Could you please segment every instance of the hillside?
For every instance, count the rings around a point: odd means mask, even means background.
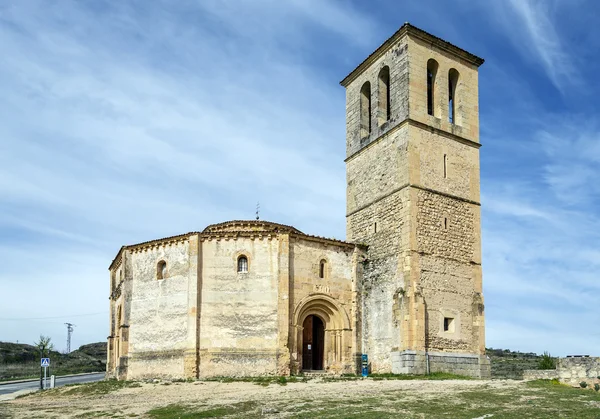
[[[525,353],[517,351],[513,351],[506,349],[502,349],[486,348],[486,354],[490,357],[492,378],[523,379],[523,371],[527,369],[537,369],[541,358],[541,356],[534,353]]]
[[[106,370],[106,343],[101,342],[84,345],[68,354],[62,354],[53,350],[50,354],[51,363],[50,374],[61,375],[88,372],[101,372]],[[39,376],[40,371],[39,360],[40,357],[37,348],[32,345],[18,343],[0,342],[0,381],[14,379]]]
[[[59,375],[77,373],[106,371],[106,343],[101,342],[84,345],[69,354],[62,354],[55,351],[51,351],[51,374]],[[39,377],[39,353],[33,345],[4,342],[0,342],[0,381],[28,377]],[[527,369],[537,369],[541,356],[534,353],[525,353],[503,349],[486,348],[486,354],[491,358],[492,372],[492,378],[522,379],[523,371]]]

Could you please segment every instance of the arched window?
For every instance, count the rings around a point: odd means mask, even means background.
[[[319,266],[319,278],[324,279],[326,275],[326,271],[327,263],[324,259],[320,261]]]
[[[157,279],[160,280],[165,279],[167,276],[167,265],[165,261],[159,261],[157,267]]]
[[[388,66],[384,66],[380,71],[378,79],[378,121],[380,126],[390,119],[390,111],[391,105],[390,90],[390,71]]]
[[[248,272],[248,261],[247,257],[242,255],[242,256],[239,257],[237,263],[237,269],[238,273],[244,273]]]
[[[360,101],[360,127],[361,139],[369,136],[371,132],[371,87],[369,82],[365,82],[361,88]]]
[[[435,101],[436,82],[436,78],[438,67],[438,63],[433,59],[429,59],[427,63],[427,112],[429,115],[436,116]]]
[[[458,71],[454,69],[450,69],[448,77],[449,83],[448,91],[449,95],[448,100],[448,114],[449,122],[455,124],[457,123],[456,114],[455,107],[456,109],[456,89],[458,84],[459,76]]]

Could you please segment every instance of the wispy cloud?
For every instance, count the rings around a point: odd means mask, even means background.
[[[568,41],[564,39],[564,33],[559,33],[557,22],[560,17],[562,3],[558,0],[505,0],[485,4],[485,8],[494,12],[497,19],[496,23],[502,24],[503,33],[510,38],[513,44],[532,67],[538,64],[542,66],[547,76],[557,88],[563,92],[570,86],[581,86],[581,75],[578,69],[578,57],[570,52],[574,50],[568,46]]]
[[[98,305],[106,311],[106,268],[121,245],[204,228],[207,224],[227,219],[252,218],[256,201],[261,201],[263,218],[292,224],[310,233],[344,238],[344,91],[335,83],[325,83],[305,45],[312,45],[310,31],[353,45],[368,38],[369,19],[336,2],[187,2],[177,9],[164,2],[139,9],[135,2],[103,3],[96,8],[79,2],[47,10],[35,1],[3,8],[0,24],[0,44],[5,58],[0,63],[3,91],[0,131],[0,244],[28,251],[3,252],[3,258],[12,256],[15,267],[10,277],[0,275],[0,283],[28,283],[22,286],[4,287],[3,298],[21,302],[34,281],[53,284],[50,301],[56,302],[64,288],[73,287],[83,308],[61,300],[60,306],[74,313]],[[25,306],[1,304],[0,317],[32,317]],[[19,323],[2,324],[3,339],[24,339]],[[103,340],[106,333],[105,318],[94,319],[96,340]],[[32,300],[36,305],[48,300],[48,295],[39,291]],[[45,258],[29,264],[31,254],[45,254]],[[88,263],[85,271],[73,259]],[[27,339],[36,338],[37,328]]]

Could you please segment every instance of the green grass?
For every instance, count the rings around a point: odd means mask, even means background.
[[[239,382],[248,382],[263,386],[267,386],[271,384],[278,384],[284,386],[289,382],[304,382],[308,380],[304,377],[300,376],[263,376],[259,377],[218,377],[207,379],[205,381],[216,381],[224,383]]]
[[[147,414],[151,419],[177,419],[214,418],[227,416],[248,418],[261,416],[262,412],[257,402],[242,402],[230,405],[215,407],[201,406],[201,407],[183,404],[173,404],[163,407],[150,410]]]
[[[68,385],[64,387],[73,387],[65,391],[61,391],[61,395],[67,396],[72,395],[96,395],[105,394],[125,388],[130,387],[141,387],[140,383],[132,381],[121,381],[114,379],[110,379],[92,383]],[[59,389],[54,389],[54,391],[60,391],[60,387]]]
[[[53,389],[23,394],[16,397],[18,399],[33,396],[41,397],[52,396],[60,396],[58,397],[77,395],[83,396],[92,395],[92,396],[106,394],[125,388],[141,387],[140,382],[130,381],[119,381],[115,379],[110,379],[91,383],[81,384],[68,384],[64,386]]]
[[[392,418],[429,418],[470,419],[491,414],[493,418],[512,419],[541,418],[589,419],[600,418],[600,394],[592,390],[584,390],[561,384],[556,381],[539,380],[504,389],[493,388],[487,384],[475,389],[421,397],[415,392],[405,391],[388,391],[373,397],[341,397],[337,399],[310,399],[281,401],[267,411],[275,412],[293,418]],[[149,417],[157,419],[225,417],[238,418],[255,418],[264,417],[264,407],[254,402],[245,402],[231,405],[215,406],[197,406],[182,404],[174,404],[148,412]],[[449,379],[449,376],[440,376],[436,379]]]
[[[428,375],[395,374],[390,373],[380,374],[371,374],[368,376],[375,380],[471,380],[471,377],[441,372],[435,372]]]

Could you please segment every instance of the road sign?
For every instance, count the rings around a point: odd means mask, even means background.
[[[49,367],[50,365],[50,358],[41,358],[41,367]]]

